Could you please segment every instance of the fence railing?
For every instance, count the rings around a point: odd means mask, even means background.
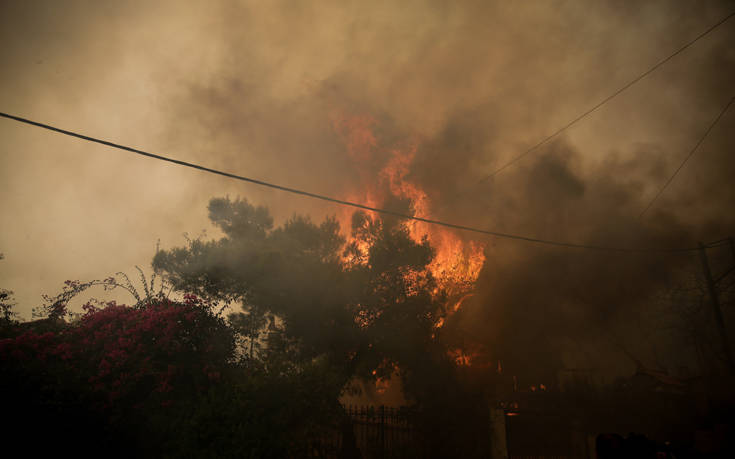
[[[399,409],[384,406],[374,407],[364,407],[350,406],[345,409],[349,417],[352,421],[356,444],[362,453],[362,457],[368,459],[376,459],[400,457],[407,457],[411,451],[415,451],[416,442],[414,426],[412,420],[413,413],[405,408]]]
[[[420,457],[417,446],[417,440],[413,421],[415,413],[405,408],[396,408],[381,406],[350,406],[343,407],[346,415],[341,429],[311,440],[308,447],[309,457],[351,459],[376,459]]]

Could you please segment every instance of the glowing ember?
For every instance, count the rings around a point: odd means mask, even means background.
[[[370,372],[375,379],[374,384],[376,394],[384,394],[392,385],[393,376],[399,375],[400,369],[396,364],[384,361],[375,369]],[[381,371],[381,374],[386,374],[387,369],[387,376],[378,376],[378,371]]]
[[[382,394],[386,392],[386,390],[390,388],[390,378],[385,378],[377,377],[375,383],[375,389],[378,394]]]
[[[453,358],[456,364],[462,366],[469,366],[472,362],[472,356],[460,349],[456,349],[448,351],[448,355]]]

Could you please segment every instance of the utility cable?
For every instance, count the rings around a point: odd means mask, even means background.
[[[625,248],[582,244],[548,240],[513,234],[487,230],[436,220],[411,215],[343,200],[319,194],[280,185],[223,171],[176,159],[152,153],[93,137],[66,130],[6,113],[0,112],[0,116],[9,119],[91,142],[126,151],[143,156],[242,181],[307,197],[404,219],[418,221],[433,225],[493,236],[500,238],[512,239],[546,245],[568,248],[588,249],[602,251],[642,253],[683,252],[699,251],[699,247],[694,247],[674,249],[638,248]]]
[[[495,176],[520,160],[524,157],[548,142],[580,121],[584,118],[596,111],[608,102],[656,70],[660,67],[729,20],[735,15],[734,11],[716,23],[696,37],[672,53],[641,74],[630,81],[613,93],[599,102],[595,105],[534,145],[480,180],[478,185]]]
[[[687,162],[694,154],[707,137],[708,135],[735,100],[734,96],[721,111],[688,154],[675,171],[664,184],[639,215],[639,219],[646,213],[653,204],[661,195],[678,174]]]

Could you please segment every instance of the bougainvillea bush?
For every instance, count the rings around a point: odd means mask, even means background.
[[[310,428],[329,418],[336,403],[335,395],[321,389],[326,377],[318,365],[284,368],[238,358],[235,331],[208,304],[194,296],[185,296],[183,303],[160,299],[130,307],[113,303],[85,305],[85,314],[72,322],[65,321],[63,307],[56,306],[49,318],[27,323],[17,323],[0,340],[1,389],[3,396],[3,415],[12,425],[2,433],[32,455],[67,452],[79,457],[93,456],[178,457],[279,457],[294,456]]]
[[[223,320],[215,315],[195,297],[189,295],[183,304],[166,300],[136,308],[109,303],[100,308],[89,304],[85,306],[86,313],[76,323],[56,325],[56,330],[38,331],[31,328],[17,336],[0,341],[0,355],[5,365],[22,370],[41,366],[47,369],[43,373],[59,372],[56,376],[70,378],[81,384],[100,401],[99,409],[116,409],[121,402],[135,402],[135,406],[157,403],[164,406],[173,402],[177,390],[203,389],[221,377],[220,372],[233,355],[234,336]]]
[[[151,419],[169,416],[180,411],[199,395],[205,395],[223,379],[225,373],[234,371],[239,365],[234,359],[235,336],[231,328],[204,303],[194,296],[186,296],[182,303],[163,299],[133,307],[109,303],[101,305],[87,304],[83,316],[71,323],[66,323],[56,314],[44,320],[16,325],[13,335],[0,340],[0,360],[2,364],[2,390],[6,400],[5,413],[15,412],[17,432],[21,437],[31,435],[63,441],[61,437],[72,433],[75,437],[63,439],[68,442],[85,434],[69,424],[71,419],[80,422],[79,429],[92,427],[96,434],[111,436],[121,440],[122,436],[137,435],[135,427],[150,423]],[[98,445],[104,438],[86,439]],[[149,437],[156,432],[147,431]]]

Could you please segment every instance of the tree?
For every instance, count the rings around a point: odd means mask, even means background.
[[[192,295],[186,295],[183,302],[158,299],[131,307],[111,303],[86,305],[84,315],[68,323],[63,316],[54,321],[42,320],[16,325],[11,338],[0,339],[0,390],[3,394],[4,415],[13,425],[5,434],[23,442],[31,456],[68,451],[78,457],[97,457],[101,454],[143,457],[299,457],[311,433],[329,424],[335,417],[336,401],[314,395],[313,389],[331,382],[324,380],[323,363],[315,362],[297,369],[280,366],[277,371],[270,371],[252,362],[243,362],[234,351],[234,329],[215,312],[212,305]]]
[[[13,299],[13,291],[2,288],[0,288],[0,333],[4,334],[6,329],[14,323],[16,315],[13,310],[15,303]],[[0,252],[0,260],[4,260],[4,255]]]
[[[109,303],[99,307],[89,304],[85,306],[86,311],[76,323],[57,321],[53,332],[45,326],[38,330],[33,322],[17,326],[22,329],[14,337],[0,341],[0,359],[3,363],[5,390],[23,390],[41,411],[56,405],[76,407],[81,406],[110,420],[127,420],[183,400],[190,394],[206,390],[229,367],[234,345],[232,333],[222,319],[213,314],[206,304],[191,295],[182,303],[163,300],[130,307]]]
[[[266,208],[253,206],[246,201],[215,197],[209,204],[209,219],[225,233],[220,240],[189,240],[187,246],[158,252],[152,264],[177,290],[190,291],[217,301],[241,303],[244,312],[231,318],[245,331],[251,345],[259,339],[258,327],[278,323],[283,335],[296,345],[299,358],[304,361],[318,357],[325,358],[341,369],[346,380],[356,372],[368,377],[374,369],[391,373],[393,366],[406,359],[410,346],[426,348],[439,305],[432,293],[437,285],[426,267],[434,256],[427,240],[417,243],[410,238],[406,227],[399,222],[372,218],[361,212],[354,213],[352,224],[352,240],[347,246],[334,217],[315,225],[308,217],[296,216],[275,229]]]
[[[325,404],[336,400],[348,381],[355,377],[367,379],[385,378],[396,373],[400,374],[407,398],[423,411],[421,426],[437,455],[469,457],[477,452],[478,444],[465,438],[485,428],[483,395],[463,382],[461,373],[447,351],[434,327],[443,309],[445,295],[427,268],[435,254],[427,239],[415,242],[402,220],[374,217],[362,212],[353,213],[349,243],[342,235],[335,219],[330,217],[318,224],[303,216],[295,216],[276,228],[267,210],[239,199],[215,198],[209,202],[209,218],[225,235],[217,240],[188,239],[186,246],[158,252],[153,261],[153,268],[178,290],[194,292],[214,301],[241,304],[243,312],[230,318],[247,336],[249,347],[257,349],[257,343],[264,345],[260,352],[248,353],[271,374],[283,371],[294,376],[314,401]],[[311,379],[304,377],[310,367],[321,376]],[[447,429],[447,423],[452,423],[456,428]]]

